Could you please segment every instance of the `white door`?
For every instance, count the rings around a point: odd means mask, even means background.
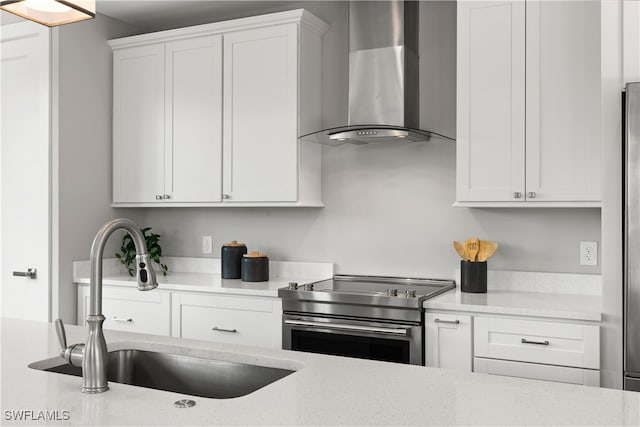
[[[527,201],[601,201],[600,188],[600,85],[600,3],[587,1],[536,1],[526,1],[526,123],[526,191]]]
[[[165,50],[166,54],[165,159],[165,192],[169,197],[168,202],[217,202],[221,201],[222,176],[222,35],[184,39],[167,43]]]
[[[224,36],[224,84],[223,189],[226,202],[297,201],[298,129],[297,117],[298,61],[297,43],[298,39],[297,23],[233,32]]]
[[[459,315],[435,313],[425,313],[425,350],[426,366],[459,370],[468,372],[472,372],[472,335],[471,316],[467,315]]]
[[[457,103],[457,201],[524,201],[525,187],[525,2],[515,1],[458,1]]]
[[[0,66],[1,94],[0,187],[0,285],[1,315],[7,317],[46,321],[50,320],[50,191],[50,40],[48,28],[31,22],[22,22],[4,26],[0,35],[1,62]],[[36,268],[37,278],[13,276],[13,272],[25,272],[29,268]]]
[[[113,161],[114,168],[113,183],[113,202],[138,202],[149,203],[162,202],[165,194],[164,183],[164,58],[164,44],[158,44],[122,49],[114,51],[114,117],[113,138],[114,142]]]

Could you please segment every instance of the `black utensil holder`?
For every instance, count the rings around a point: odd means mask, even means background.
[[[473,293],[487,293],[487,262],[473,262],[461,260],[461,277],[460,284],[462,292]]]

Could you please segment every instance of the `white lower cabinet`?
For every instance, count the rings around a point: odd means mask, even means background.
[[[460,370],[470,372],[472,371],[472,317],[469,315],[457,315],[438,313],[425,313],[425,362],[426,366]]]
[[[599,326],[552,321],[527,320],[485,316],[474,316],[474,372],[502,375],[599,386],[600,352],[600,343]]]
[[[146,292],[138,291],[133,282],[131,288],[103,287],[102,296],[102,312],[105,317],[103,328],[115,330],[169,336],[171,331],[171,296],[170,292],[157,290]],[[90,307],[89,286],[78,286],[78,324],[86,327],[86,319]]]
[[[176,337],[273,348],[281,348],[282,344],[281,320],[282,312],[282,304],[278,298],[196,294],[192,293],[181,293],[175,292],[172,298],[172,335]]]
[[[551,381],[592,386],[600,386],[600,370],[595,370],[531,363],[518,362],[494,359],[474,358],[474,372],[505,376]]]

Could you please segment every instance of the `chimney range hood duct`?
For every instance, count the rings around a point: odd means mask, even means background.
[[[350,1],[349,6],[349,109],[348,125],[324,130],[301,136],[302,140],[330,145],[402,142],[413,142],[428,141],[431,137],[450,138],[419,128],[418,22],[418,1]]]

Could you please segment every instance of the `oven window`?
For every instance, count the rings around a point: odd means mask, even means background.
[[[410,352],[409,341],[349,335],[331,334],[319,332],[299,330],[291,330],[291,340],[292,350],[333,355],[403,363],[410,364]]]

